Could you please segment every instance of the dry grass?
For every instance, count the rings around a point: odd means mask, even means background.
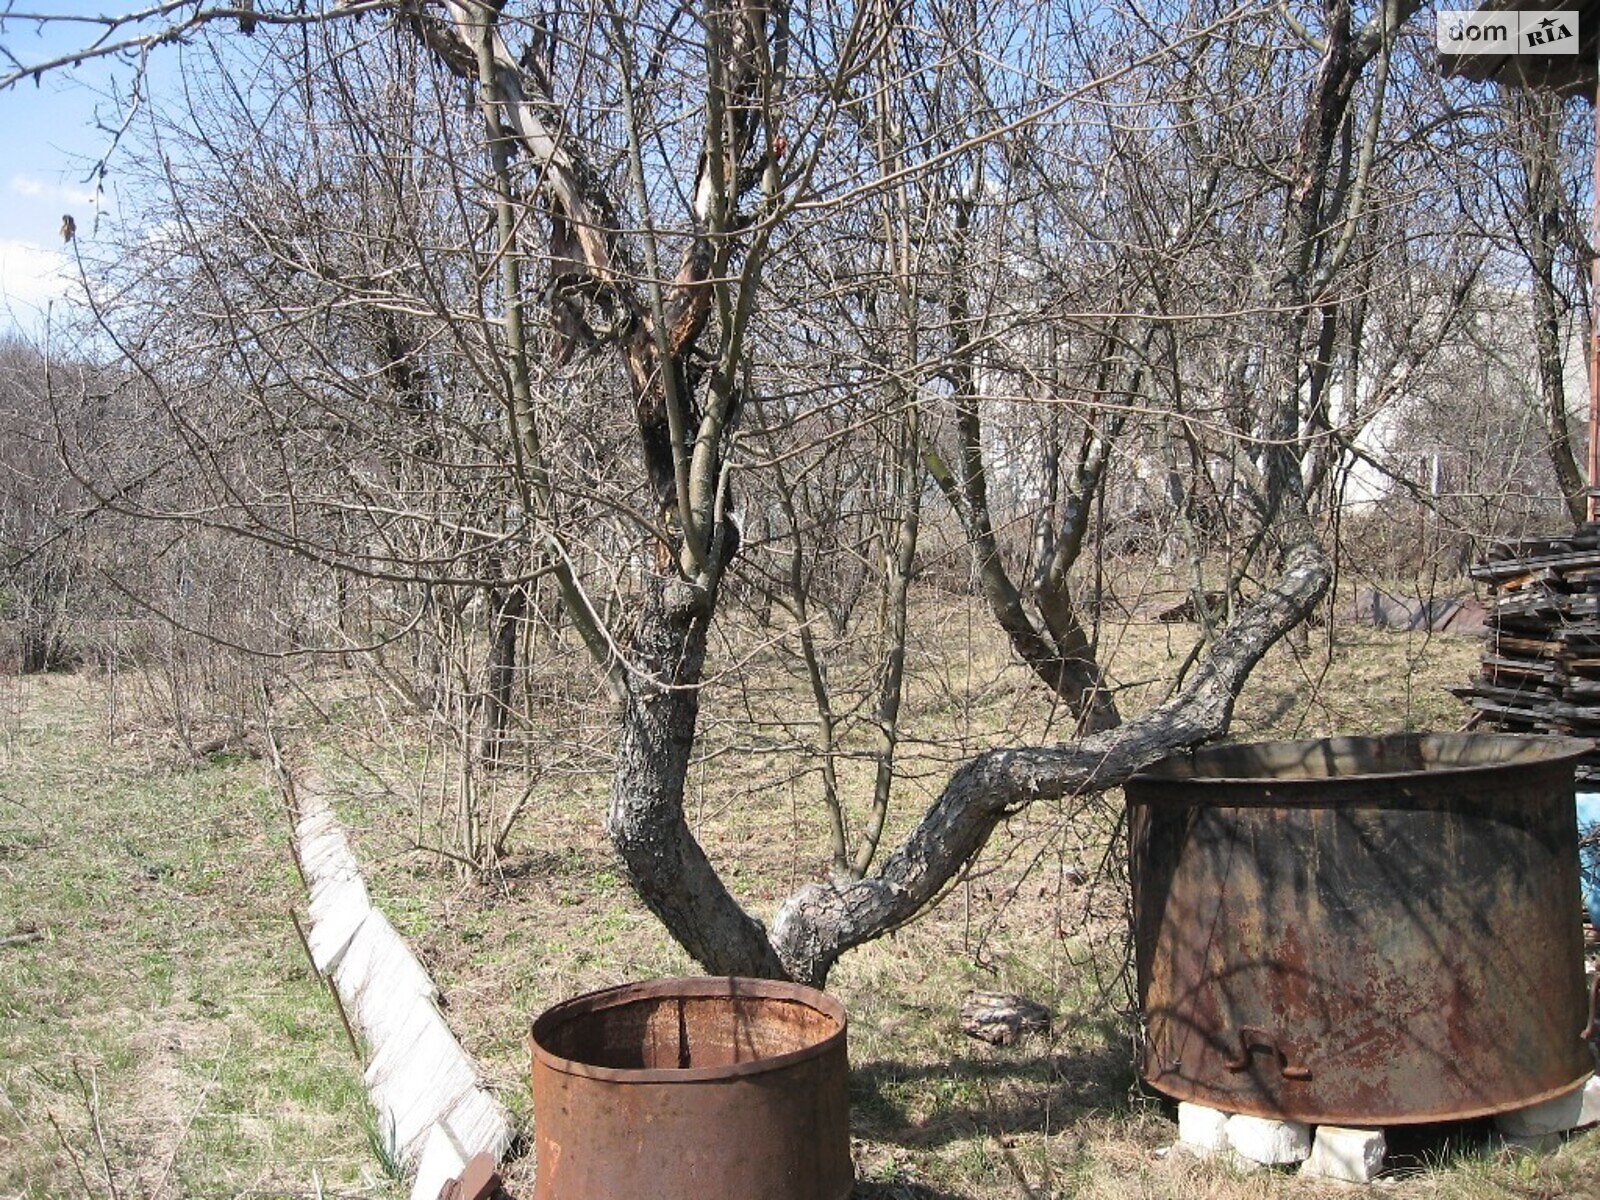
[[[1132,1069],[1130,1000],[1122,953],[1126,895],[1114,872],[1100,869],[1117,837],[1116,796],[1094,803],[1039,804],[1003,826],[973,872],[925,920],[845,957],[829,984],[851,1011],[853,1133],[862,1195],[884,1200],[1069,1196],[1121,1200],[1332,1196],[1337,1190],[1271,1172],[1248,1176],[1161,1152],[1175,1137],[1169,1106],[1139,1088]],[[544,1006],[589,987],[694,969],[631,895],[603,838],[608,717],[547,658],[534,801],[493,878],[465,878],[413,845],[445,836],[432,805],[419,826],[416,799],[445,799],[453,781],[407,718],[381,713],[353,678],[320,689],[320,715],[305,714],[299,733],[336,789],[375,892],[443,987],[449,1019],[514,1112],[527,1121],[527,1026]],[[759,913],[826,866],[825,819],[796,743],[809,735],[806,693],[758,629],[734,629],[715,660],[755,662],[745,680],[723,679],[706,697],[704,753],[689,800],[697,831],[739,895]],[[290,1016],[327,1078],[348,1066],[330,1011],[277,931],[292,884],[275,841],[282,832],[250,769],[231,764],[192,774],[218,790],[217,806],[148,799],[191,776],[158,774],[135,756],[89,749],[90,738],[33,736],[1,778],[42,794],[63,779],[78,792],[136,795],[114,819],[170,856],[183,841],[165,832],[221,821],[233,864],[271,864],[266,878],[212,884],[198,913],[256,931],[249,938],[214,939],[258,961],[226,968],[223,978],[273,980],[272,1010]],[[219,1018],[189,994],[217,974],[167,952],[181,980],[149,1002],[127,997],[128,963],[100,970],[88,950],[72,959],[98,1013],[72,1034],[76,1048],[58,1049],[38,1026],[49,1001],[77,993],[64,968],[32,982],[31,1026],[0,1025],[8,1093],[31,1068],[15,1065],[21,1053],[61,1066],[73,1055],[101,1054],[115,1114],[143,1079],[174,1096],[169,1112],[216,1111],[205,1083],[227,1015],[267,1074],[312,1053],[229,998]],[[1441,687],[1467,677],[1479,651],[1472,639],[1340,628],[1337,639],[1273,651],[1240,708],[1235,734],[1272,736],[1458,727],[1463,713]],[[919,613],[897,830],[961,757],[989,744],[1062,733],[1035,687],[969,609],[953,601]],[[1512,1160],[1466,1132],[1412,1148],[1416,1169],[1381,1186],[1403,1197],[1518,1198],[1600,1195],[1600,1134],[1579,1135],[1550,1158]],[[361,1160],[360,1097],[348,1091],[291,1099],[263,1084],[295,1138],[240,1121],[233,1126],[261,1177],[307,1187],[313,1152],[333,1171]],[[1160,684],[1188,648],[1193,629],[1136,622],[1108,634],[1125,711],[1159,701]],[[1010,1048],[988,1048],[959,1034],[955,1009],[971,988],[1017,989],[1057,1011],[1055,1032]],[[0,863],[0,896],[57,911],[68,884],[33,861],[20,876],[15,861]],[[0,1107],[0,1164],[19,1152],[40,1163],[56,1153],[39,1125],[40,1101],[24,1097],[29,1115],[20,1125]],[[125,957],[139,938],[173,936],[174,911],[128,908],[116,953]],[[76,683],[44,682],[34,712],[65,709]],[[128,1115],[113,1120],[133,1162],[151,1162]],[[180,1162],[226,1152],[198,1141],[196,1120],[181,1144]],[[0,805],[0,841],[21,844],[20,817]],[[50,801],[59,832],[94,831],[67,822],[79,806]],[[164,1029],[200,1050],[156,1054]],[[512,1164],[513,1191],[531,1191],[532,1165]],[[0,951],[0,984],[11,985],[17,951]],[[0,1165],[0,1194],[23,1187]],[[847,786],[859,790],[866,765],[847,770]],[[516,771],[496,786],[519,792]],[[116,1065],[104,1047],[127,1046]]]
[[[1132,1068],[1130,995],[1122,955],[1126,892],[1101,866],[1116,838],[1116,796],[1095,803],[1040,804],[1003,826],[973,873],[925,920],[845,957],[829,983],[851,1011],[853,1133],[863,1195],[887,1198],[1105,1197],[1317,1197],[1337,1190],[1271,1172],[1242,1178],[1223,1167],[1160,1154],[1175,1136],[1169,1105],[1139,1088]],[[607,778],[604,757],[541,792],[500,873],[490,881],[459,880],[407,847],[413,835],[395,798],[367,769],[376,761],[407,762],[403,736],[358,745],[345,724],[339,750],[324,761],[342,785],[364,860],[375,864],[374,889],[392,907],[447,991],[452,1020],[514,1110],[527,1119],[525,1029],[542,1007],[576,992],[645,976],[695,971],[627,891],[601,833]],[[808,701],[797,678],[759,667],[737,687],[726,681],[706,698],[704,768],[696,772],[688,803],[697,831],[736,891],[755,911],[768,913],[795,884],[826,869],[825,823],[815,786],[776,733],[805,725]],[[1471,674],[1479,651],[1475,639],[1340,628],[1336,637],[1272,652],[1238,712],[1237,736],[1298,736],[1460,726],[1462,709],[1442,688]],[[989,744],[1063,732],[1034,685],[966,607],[954,602],[920,614],[897,823],[902,830],[960,757]],[[1421,1147],[1424,1168],[1383,1185],[1405,1196],[1520,1197],[1600,1194],[1600,1135],[1583,1135],[1553,1157],[1518,1162],[1496,1156],[1482,1138],[1465,1150],[1442,1143]],[[1015,989],[1051,1005],[1059,1016],[1052,1036],[994,1050],[958,1032],[955,1009],[973,988]],[[1125,712],[1159,701],[1159,686],[1188,649],[1193,629],[1138,622],[1109,634]],[[604,713],[581,703],[550,715],[566,740],[605,745]],[[731,634],[724,659],[748,658],[765,634],[751,627]],[[512,1166],[513,1186],[531,1187],[532,1163]],[[857,763],[845,776],[858,795],[867,769]]]
[[[390,1195],[367,1148],[358,1068],[284,914],[299,897],[283,813],[254,762],[224,759],[195,765],[147,740],[104,740],[104,692],[86,680],[54,677],[29,682],[5,679],[0,747],[0,937],[31,929],[40,940],[0,948],[0,1197],[89,1197],[152,1200],[174,1197],[310,1194],[320,1180],[328,1194]]]

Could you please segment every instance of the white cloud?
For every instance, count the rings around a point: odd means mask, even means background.
[[[67,205],[98,207],[100,199],[94,190],[87,187],[51,184],[35,177],[21,174],[14,174],[9,181],[9,189],[13,194],[32,199],[51,200]]]
[[[14,239],[0,239],[0,325],[8,318],[16,324],[30,324],[36,321],[50,302],[63,300],[74,288],[74,278],[70,275],[67,256],[61,251]]]

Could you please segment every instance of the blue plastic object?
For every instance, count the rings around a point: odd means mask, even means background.
[[[1583,901],[1589,915],[1590,923],[1600,931],[1600,793],[1579,791],[1576,795],[1577,820],[1580,837],[1587,840],[1580,847],[1580,879]]]

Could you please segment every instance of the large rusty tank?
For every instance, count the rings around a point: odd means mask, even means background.
[[[854,1185],[849,1143],[845,1010],[821,991],[786,983],[737,978],[686,978],[630,984],[580,996],[545,1011],[532,1026],[537,1200],[773,1200],[846,1200]]]
[[[1145,1026],[1143,1075],[1164,1094],[1233,1112],[1328,1123],[1383,1125],[1472,1118],[1521,1107],[1580,1085],[1591,1072],[1577,868],[1572,765],[1591,745],[1577,739],[1460,734],[1335,739],[1219,746],[1169,757],[1128,783],[1138,987]]]

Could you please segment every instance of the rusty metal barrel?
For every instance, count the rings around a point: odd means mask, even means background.
[[[1145,1028],[1142,1075],[1162,1093],[1222,1110],[1317,1123],[1387,1125],[1473,1118],[1524,1106],[1580,1085],[1590,1074],[1572,768],[1590,743],[1568,738],[1462,734],[1333,739],[1217,746],[1168,757],[1127,784],[1138,984]]]
[[[846,1200],[853,1187],[848,1114],[847,1020],[842,1004],[820,991],[788,983],[738,978],[684,978],[624,985],[580,996],[548,1009],[532,1024],[532,1071],[537,1169],[535,1200]]]

